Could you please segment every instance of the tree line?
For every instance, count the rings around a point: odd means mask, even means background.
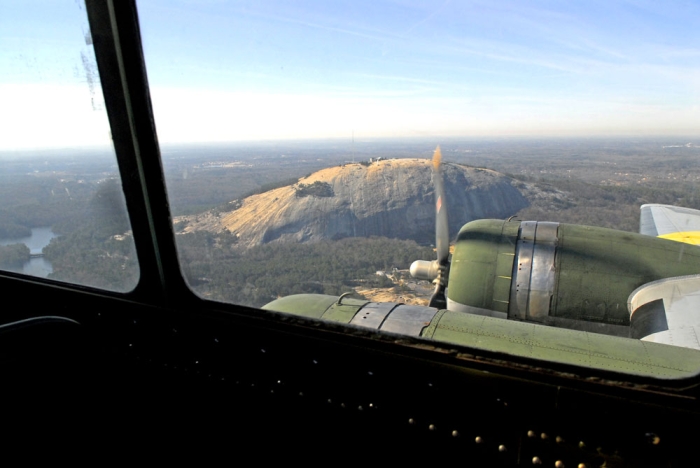
[[[421,259],[430,260],[435,255],[431,247],[420,246],[416,242],[379,237],[365,238],[346,238],[341,240],[299,244],[271,243],[244,250],[238,249],[236,237],[229,233],[217,234],[201,231],[178,235],[177,240],[182,270],[190,286],[201,296],[215,300],[259,307],[277,298],[291,294],[310,293],[337,295],[350,291],[357,285],[384,287],[394,285],[388,278],[376,275],[376,271],[389,271],[393,268],[407,269],[414,260]]]

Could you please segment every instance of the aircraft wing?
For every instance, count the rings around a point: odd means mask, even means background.
[[[646,235],[655,236],[696,245],[700,245],[700,210],[668,205],[654,204],[646,204],[641,206],[640,225],[640,233]]]
[[[630,315],[630,336],[641,340],[696,349],[700,349],[700,275],[692,275],[667,278],[647,283],[631,293],[628,299],[628,308]],[[700,210],[661,204],[646,204],[641,206],[640,225],[640,233],[695,245],[700,245]]]
[[[646,341],[696,349],[700,349],[700,275],[691,275],[664,279],[648,283],[635,290],[628,298],[628,307],[630,314],[630,337]]]

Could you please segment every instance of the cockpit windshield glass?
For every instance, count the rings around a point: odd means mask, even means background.
[[[686,2],[626,2],[568,3],[499,1],[199,2],[144,0],[138,5],[148,77],[182,271],[192,290],[201,297],[536,358],[668,377],[697,372],[700,320],[695,313],[700,279],[700,179],[699,6]]]
[[[0,9],[0,153],[0,269],[7,271],[122,292],[133,290],[139,278],[139,268],[111,137],[85,9],[83,3],[66,0],[55,2],[5,2]]]

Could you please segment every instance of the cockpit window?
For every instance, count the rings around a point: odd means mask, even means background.
[[[182,270],[192,290],[204,298],[552,361],[667,378],[695,372],[699,344],[690,338],[699,325],[674,291],[693,289],[700,262],[692,211],[700,209],[698,120],[696,7],[688,4],[616,3],[582,5],[506,2],[365,2],[302,4],[282,1],[259,4],[142,1],[139,10],[146,65]],[[689,211],[676,216],[676,229],[653,234],[639,223],[666,229],[673,204]],[[665,348],[676,344],[676,364],[669,366]],[[676,277],[675,289],[654,283]]]
[[[128,291],[134,289],[139,277],[139,268],[107,118],[84,5],[71,1],[45,3],[29,1],[4,4],[0,17],[0,113],[0,269],[13,272],[116,291]]]

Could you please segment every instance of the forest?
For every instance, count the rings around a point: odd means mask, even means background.
[[[314,243],[294,244],[273,243],[254,247],[244,251],[236,248],[236,237],[228,233],[216,235],[210,232],[201,231],[177,236],[179,256],[185,277],[195,292],[205,298],[259,307],[279,297],[299,293],[317,293],[335,295],[350,291],[356,286],[393,287],[393,283],[384,276],[377,276],[376,271],[390,271],[394,268],[407,269],[413,261],[418,259],[431,260],[435,254],[431,247],[419,246],[416,242],[378,237],[368,238],[348,238],[337,241],[323,241]]]
[[[128,291],[134,288],[138,282],[139,272],[136,253],[120,185],[117,179],[109,179],[101,183],[87,204],[81,216],[69,230],[63,229],[63,236],[53,239],[43,251],[46,258],[51,261],[54,271],[49,277],[57,280],[117,291]]]
[[[30,249],[25,244],[18,243],[5,246],[0,246],[0,265],[7,267],[21,267],[30,257]]]
[[[642,204],[655,203],[674,205],[700,209],[700,196],[696,195],[695,189],[679,184],[663,188],[639,184],[627,185],[598,185],[575,179],[561,178],[546,178],[521,175],[510,175],[517,180],[531,182],[544,191],[560,191],[569,194],[569,202],[556,207],[556,210],[546,210],[534,204],[520,211],[516,216],[521,220],[557,221],[565,223],[589,225],[634,232],[638,232],[640,212],[639,208]]]
[[[3,203],[0,209],[0,239],[29,236],[32,227],[49,227],[57,235],[43,251],[44,257],[51,262],[53,269],[50,279],[111,290],[126,291],[133,289],[138,280],[138,266],[133,239],[127,234],[130,229],[120,184],[112,162],[98,158],[90,159],[77,163],[68,155],[55,161],[30,159],[25,162],[3,160],[0,173],[0,199]],[[0,247],[0,269],[21,266],[29,257],[29,249],[23,243]]]

